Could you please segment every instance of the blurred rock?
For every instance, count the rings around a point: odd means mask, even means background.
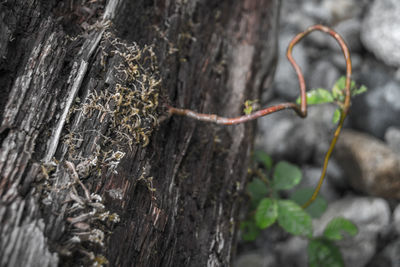
[[[306,15],[313,18],[318,21],[322,23],[329,24],[332,20],[332,14],[330,8],[326,6],[318,4],[312,1],[304,1],[303,6],[302,4],[302,9]]]
[[[350,112],[349,119],[354,127],[360,130],[365,131],[382,139],[388,127],[393,126],[400,126],[400,100],[400,82],[398,82],[392,78],[390,69],[379,64],[373,64],[377,61],[367,60],[362,64],[364,65],[360,74],[355,76],[355,78],[359,83],[367,86],[368,90],[367,92],[352,99],[353,104]]]
[[[323,0],[321,6],[325,9],[330,13],[330,24],[335,24],[344,20],[351,18],[359,17],[363,12],[364,7],[368,2],[368,0]]]
[[[295,33],[292,34],[288,33],[287,34],[281,35],[279,39],[280,46],[279,51],[279,59],[275,77],[273,87],[278,96],[293,101],[300,94],[297,76],[291,64],[287,59],[286,54],[286,48],[287,46],[295,35]],[[306,54],[302,43],[299,43],[293,50],[293,56],[297,63],[302,69],[304,74],[307,70],[308,63],[306,58]]]
[[[292,111],[282,111],[263,118],[258,121],[258,132],[255,143],[256,148],[260,149],[266,152],[275,159],[283,159],[299,163],[304,162],[311,162],[316,158],[322,161],[328,147],[334,126],[331,122],[332,117],[335,107],[330,105],[317,105],[309,107],[308,117],[304,119],[300,118]],[[267,106],[271,106],[277,102],[275,102]],[[278,104],[283,101],[277,101]]]
[[[335,186],[336,192],[341,193],[350,187],[343,170],[334,158],[331,157],[327,169],[327,178],[334,188]],[[322,163],[321,161],[321,165],[322,167]]]
[[[388,198],[393,198],[400,199],[400,157],[395,153],[381,141],[371,136],[347,129],[343,130],[336,146],[334,156],[343,169],[351,184],[357,190],[362,191],[368,194]]]
[[[240,255],[237,259],[234,265],[236,267],[250,267],[248,266],[257,267],[274,267],[278,266],[277,264],[275,255],[271,253],[269,253],[265,251],[259,251],[261,252],[254,251],[256,252],[250,252]]]
[[[306,187],[311,188],[315,188],[319,180],[321,173],[321,167],[307,166],[303,166],[302,169],[302,177],[303,177],[300,183],[293,191],[295,191],[299,188],[304,188]],[[329,171],[328,170],[327,176],[321,189],[320,194],[323,198],[329,202],[333,202],[339,198],[339,194],[335,191],[335,187],[333,183],[331,182],[330,175]]]
[[[380,233],[384,231],[389,225],[390,215],[390,211],[388,203],[385,200],[377,198],[361,197],[349,197],[335,202],[329,205],[327,210],[320,219],[313,220],[314,234],[321,236],[327,224],[335,217],[343,217],[349,219],[358,226],[358,234],[354,237],[349,237],[337,243],[341,250],[345,262],[345,266],[362,267],[367,264],[376,252],[377,238]]]
[[[331,54],[330,58],[333,64],[342,72],[340,76],[345,75],[346,67],[346,62],[345,60],[342,52],[335,52]],[[352,67],[353,71],[358,70],[361,66],[363,63],[362,57],[359,54],[351,52],[351,57]]]
[[[335,31],[337,32],[342,36],[346,43],[351,53],[359,52],[362,50],[362,46],[360,38],[361,25],[361,21],[357,18],[350,18],[352,19],[347,19],[341,22],[334,26]],[[335,41],[331,38],[329,44],[330,48],[335,51],[341,51],[341,49],[337,42]]]
[[[400,234],[400,204],[398,205],[397,205],[393,212],[393,224],[396,231],[399,236]]]
[[[396,127],[389,127],[386,132],[384,138],[387,144],[392,150],[400,155],[400,128]]]
[[[366,48],[374,53],[376,57],[384,61],[387,65],[400,66],[400,52],[399,48],[400,38],[399,30],[400,26],[400,1],[396,0],[375,0],[371,6],[370,6],[368,14],[366,15],[362,24],[361,39]]]
[[[387,66],[383,63],[370,55],[364,55],[361,69],[358,73],[354,73],[354,74],[360,82],[366,85],[372,91],[377,88],[378,88],[388,82],[393,80],[394,73],[393,68]]]
[[[283,242],[277,244],[276,249],[279,256],[279,266],[302,267],[308,266],[307,252],[308,240],[297,236],[291,236],[287,241]]]
[[[385,260],[386,265],[380,265],[383,266],[400,267],[400,240],[396,240],[385,247],[382,253],[383,256]]]
[[[289,29],[293,31],[299,32],[303,31],[310,26],[314,25],[316,23],[315,19],[309,16],[300,10],[296,10],[296,11],[291,13],[291,14],[281,18],[284,20],[284,25],[282,25],[284,29]]]
[[[326,60],[322,61],[321,59],[321,61],[317,61],[317,63],[310,68],[314,70],[310,73],[311,78],[310,76],[308,79],[310,81],[309,84],[306,88],[323,88],[329,90],[330,90],[340,76],[340,74],[338,70],[330,61]]]

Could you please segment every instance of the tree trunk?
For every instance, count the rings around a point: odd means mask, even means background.
[[[237,116],[241,114],[245,99],[257,99],[273,73],[276,53],[276,35],[279,0],[194,1],[157,1],[143,0],[87,1],[16,0],[0,2],[0,106],[1,110],[0,143],[0,266],[42,266],[107,264],[115,266],[229,266],[232,260],[239,214],[254,131],[254,123],[234,126],[218,126],[181,117],[167,117],[166,104],[224,116]]]

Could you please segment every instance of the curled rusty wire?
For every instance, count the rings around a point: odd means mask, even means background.
[[[253,120],[257,118],[262,117],[281,110],[289,109],[293,109],[299,116],[303,118],[307,116],[307,110],[306,87],[304,77],[300,68],[293,58],[292,51],[294,46],[307,35],[314,31],[320,31],[328,34],[334,38],[337,41],[341,48],[346,62],[346,67],[345,98],[343,103],[340,103],[341,111],[341,116],[328,150],[325,156],[324,162],[320,178],[318,184],[309,200],[302,206],[305,208],[311,204],[315,199],[319,192],[325,177],[329,160],[338,138],[344,122],[349,110],[351,93],[350,94],[351,74],[352,70],[349,50],[342,37],[332,29],[323,25],[313,25],[295,36],[288,45],[287,53],[287,57],[296,72],[299,81],[300,91],[300,105],[293,102],[283,103],[262,109],[250,114],[232,118],[221,117],[214,114],[206,114],[200,113],[187,109],[176,108],[168,105],[167,107],[170,115],[180,115],[189,117],[197,120],[211,122],[224,125],[233,125]]]

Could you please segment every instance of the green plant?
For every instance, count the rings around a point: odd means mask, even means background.
[[[300,97],[298,103],[293,102],[283,103],[253,112],[253,103],[245,102],[245,115],[233,118],[227,118],[212,114],[205,114],[196,112],[192,110],[173,107],[167,104],[166,107],[168,111],[169,115],[179,115],[189,117],[193,119],[227,125],[232,125],[246,122],[282,110],[289,109],[293,109],[299,116],[303,118],[307,116],[307,99],[317,98],[322,95],[322,99],[326,102],[331,102],[335,101],[338,105],[338,111],[334,113],[338,124],[328,150],[326,154],[319,182],[316,188],[308,201],[302,206],[305,208],[311,204],[316,198],[323,182],[326,172],[329,160],[341,131],[345,119],[349,111],[351,103],[351,87],[352,89],[351,76],[352,72],[350,54],[349,50],[343,39],[340,35],[330,28],[322,25],[315,25],[296,35],[289,44],[287,51],[287,57],[295,70],[298,77],[300,89]],[[346,63],[346,75],[343,81],[343,85],[332,91],[332,94],[322,90],[317,89],[317,91],[306,94],[306,87],[304,78],[300,68],[293,58],[292,51],[295,45],[306,36],[314,31],[320,31],[328,34],[334,38],[341,47]],[[323,101],[315,101],[321,103]]]
[[[241,223],[242,237],[244,240],[249,241],[255,240],[260,231],[267,228],[276,223],[287,232],[296,235],[309,239],[308,251],[309,266],[313,267],[316,266],[344,266],[340,251],[334,242],[343,239],[345,233],[351,236],[357,235],[357,227],[350,221],[342,217],[338,217],[331,220],[325,228],[322,236],[314,236],[312,226],[312,217],[316,218],[321,216],[327,207],[326,201],[319,195],[311,205],[304,209],[301,206],[309,199],[313,192],[312,188],[304,188],[296,191],[291,194],[290,199],[284,199],[280,197],[281,190],[290,190],[300,183],[302,176],[300,169],[297,166],[285,161],[280,161],[274,167],[270,157],[266,154],[260,151],[254,152],[255,164],[251,173],[254,179],[247,185],[247,192],[251,199],[251,203],[249,215],[247,219]],[[257,167],[261,163],[261,168]]]
[[[345,83],[346,77],[342,75],[335,83],[331,90],[331,91],[321,88],[313,89],[307,92],[306,95],[307,103],[310,105],[329,103],[334,103],[338,106],[333,115],[332,122],[336,124],[339,120],[341,115],[342,105],[344,98]],[[351,85],[350,90],[352,98],[357,95],[361,94],[367,91],[367,87],[363,85],[359,86],[361,87],[356,86],[355,81],[351,81]],[[296,100],[296,103],[299,104],[301,100],[299,96]]]

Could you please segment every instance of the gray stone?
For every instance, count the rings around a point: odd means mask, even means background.
[[[310,26],[316,24],[316,20],[313,17],[309,16],[300,10],[298,10],[291,13],[285,17],[281,17],[283,21],[282,23],[281,23],[284,30],[289,29],[296,32],[299,32],[303,31]]]
[[[277,253],[279,254],[280,264],[279,266],[304,267],[306,267],[308,262],[307,255],[307,250],[308,240],[297,236],[291,236],[287,241],[279,243],[276,246]]]
[[[340,76],[340,74],[337,68],[330,62],[326,60],[320,60],[322,61],[318,61],[310,68],[314,71],[308,73],[310,73],[310,77],[308,78],[309,82],[310,80],[308,88],[324,88],[328,90],[330,90]]]
[[[400,199],[400,157],[395,153],[382,141],[374,137],[358,132],[344,129],[343,130],[336,146],[334,155],[337,162],[341,165],[351,184],[357,190],[362,191],[370,195],[378,196],[388,198],[393,198]]]
[[[354,237],[348,237],[337,243],[342,253],[345,264],[345,266],[362,267],[366,265],[374,255],[376,251],[377,237],[380,233],[385,231],[389,227],[390,215],[390,211],[388,203],[384,200],[379,198],[359,197],[349,197],[335,202],[329,205],[327,210],[320,219],[313,220],[314,234],[321,236],[327,224],[335,217],[343,217],[350,220],[358,226],[358,234]]]
[[[234,264],[235,267],[251,267],[249,266],[256,267],[274,267],[278,266],[277,264],[275,255],[271,253],[268,253],[268,251],[252,251],[254,252],[249,252],[241,255],[239,256]]]
[[[400,267],[400,240],[396,240],[385,247],[382,253],[384,255],[382,255],[386,260],[387,264],[384,266],[399,267]]]
[[[400,52],[399,48],[400,38],[400,33],[398,29],[400,28],[400,1],[396,0],[375,0],[371,6],[368,13],[365,17],[362,26],[361,39],[366,48],[375,54],[376,57],[382,60],[387,64],[395,66],[400,66]]]
[[[389,147],[395,152],[399,154],[400,156],[400,128],[391,126],[393,127],[389,127],[386,132],[384,138]]]
[[[399,236],[400,234],[400,204],[398,205],[397,205],[393,212],[393,222],[394,228]]]
[[[337,51],[330,54],[330,58],[332,63],[341,71],[342,71],[341,75],[344,75],[346,70],[346,62],[345,60],[342,52]],[[353,71],[359,70],[361,67],[363,63],[363,61],[362,57],[358,54],[351,51],[351,59],[352,67]]]
[[[362,15],[364,6],[367,4],[368,0],[322,0],[321,6],[329,12],[330,16],[329,24],[335,24],[344,20],[351,18],[358,17]]]
[[[351,53],[360,52],[362,48],[361,39],[360,41],[361,21],[357,18],[352,18],[350,19],[344,20],[334,26],[335,31],[339,33],[343,38],[351,52]],[[330,48],[335,51],[341,51],[341,49],[337,42],[335,41],[331,38],[329,44]]]
[[[305,165],[307,166],[302,166],[302,179],[300,183],[293,191],[293,192],[297,190],[297,188],[304,188],[306,187],[311,188],[315,188],[319,180],[321,173],[321,171],[322,167],[309,166]],[[329,202],[333,202],[339,198],[339,194],[335,191],[335,187],[331,180],[329,172],[329,170],[323,185],[320,191],[320,195],[326,200]]]
[[[308,117],[304,119],[300,118],[292,111],[283,111],[270,115],[258,120],[258,132],[255,143],[257,148],[266,152],[276,159],[283,159],[295,162],[309,162],[319,158],[322,161],[328,147],[332,134],[331,130],[335,127],[331,122],[332,117],[335,107],[330,105],[316,105],[310,107],[308,113]],[[283,101],[276,101],[280,103]],[[270,104],[276,104],[276,102]]]
[[[349,118],[355,128],[365,131],[382,139],[388,127],[393,126],[400,126],[400,100],[400,83],[393,79],[391,75],[390,69],[384,67],[378,64],[374,65],[375,61],[367,60],[360,75],[356,79],[359,83],[367,86],[368,91],[365,93],[352,99],[353,104],[351,109]]]
[[[286,57],[286,48],[289,43],[296,34],[286,33],[288,34],[281,35],[279,39],[279,60],[276,72],[273,86],[276,93],[281,97],[292,100],[296,98],[299,94],[299,88],[297,76],[292,66]],[[302,69],[303,73],[307,72],[307,67],[308,63],[306,58],[306,54],[302,43],[299,43],[293,50],[293,56],[297,63]]]
[[[347,180],[343,170],[337,162],[333,157],[331,157],[327,169],[327,180],[328,178],[330,184],[338,190],[336,191],[342,191],[348,188],[349,186],[348,180]],[[322,163],[321,161],[321,165],[322,167]]]
[[[311,1],[304,1],[304,3],[302,6],[302,8],[307,15],[321,22],[326,23],[330,23],[332,20],[332,14],[330,8],[326,6],[319,4],[314,3]]]
[[[373,91],[375,88],[379,88],[386,83],[393,80],[393,68],[389,67],[380,61],[373,57],[366,54],[363,59],[362,66],[358,73],[354,73],[360,82],[368,86],[369,91]]]

